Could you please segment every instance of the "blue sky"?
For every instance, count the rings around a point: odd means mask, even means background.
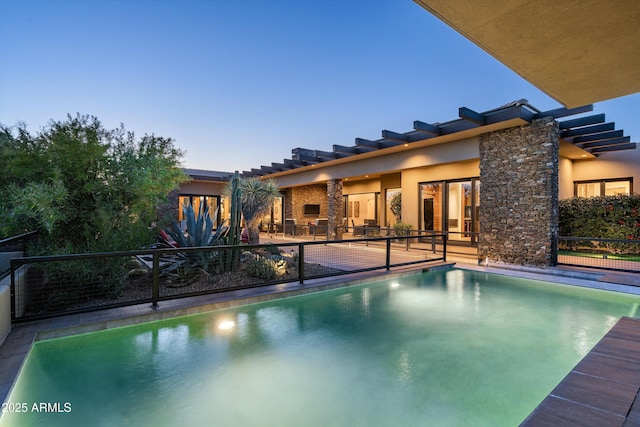
[[[229,171],[256,168],[291,157],[291,149],[299,147],[330,151],[333,144],[354,145],[354,138],[378,139],[383,128],[402,133],[411,130],[413,121],[440,122],[456,119],[459,106],[482,112],[523,97],[543,111],[560,105],[410,0],[172,0],[0,0],[0,123],[11,126],[24,121],[31,132],[37,132],[51,120],[64,120],[67,114],[92,114],[110,129],[123,124],[127,130],[174,138],[176,146],[186,151],[183,163],[185,167]],[[594,113],[603,113],[636,142],[640,140],[640,94],[595,104]]]

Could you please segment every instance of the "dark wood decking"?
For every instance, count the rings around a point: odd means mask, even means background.
[[[640,319],[623,317],[616,324],[576,366],[564,379],[541,403],[521,425],[526,427],[539,426],[613,427],[618,426],[630,427],[640,425]]]

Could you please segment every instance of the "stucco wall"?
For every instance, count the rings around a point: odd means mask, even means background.
[[[457,163],[431,166],[402,171],[402,218],[403,222],[413,225],[414,229],[419,227],[419,212],[420,200],[419,183],[438,181],[472,178],[480,175],[479,160],[476,159]]]
[[[559,160],[559,198],[560,200],[568,198],[573,197],[574,188],[573,185],[573,161],[567,158],[562,158],[562,156]]]
[[[180,185],[179,194],[198,195],[223,195],[223,190],[226,184],[225,182],[192,181],[191,182]]]
[[[633,150],[627,150],[616,152],[603,153],[596,159],[575,161],[573,165],[573,181],[597,180],[602,179],[633,178],[633,187],[635,193],[640,193],[640,147]]]
[[[2,344],[10,332],[11,330],[11,308],[10,285],[10,276],[8,276],[0,282],[0,346]]]
[[[292,174],[275,177],[280,187],[288,187],[306,184],[312,182],[325,182],[330,179],[343,178],[361,175],[374,174],[380,174],[420,167],[445,164],[475,159],[479,158],[479,136],[458,141],[453,141],[432,146],[392,153],[387,155],[359,160],[352,160],[348,162],[326,166],[319,164],[306,170],[297,170]]]
[[[343,181],[343,194],[346,195],[352,194],[373,193],[380,192],[380,179],[371,179],[369,180],[361,180],[353,182],[349,181]]]
[[[611,179],[620,179],[633,178],[633,189],[635,193],[640,193],[640,148],[633,150],[627,150],[618,152],[602,153],[598,158],[583,160],[572,160],[565,158],[560,158],[559,165],[559,200],[574,197],[574,181],[585,181]]]
[[[479,258],[511,264],[538,266],[549,266],[555,263],[554,240],[558,225],[558,165],[559,133],[558,124],[550,118],[543,118],[528,125],[483,135],[480,144],[480,178],[482,183],[480,221]]]

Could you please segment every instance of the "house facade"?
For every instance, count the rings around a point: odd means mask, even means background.
[[[602,114],[591,114],[593,106],[547,111],[539,111],[523,99],[492,110],[480,113],[464,107],[459,109],[457,118],[445,123],[413,122],[413,130],[401,133],[383,129],[382,138],[374,141],[357,138],[353,146],[334,145],[331,152],[300,148],[293,149],[291,159],[247,171],[242,175],[276,179],[283,193],[264,223],[283,223],[310,224],[320,218],[328,219],[330,237],[340,238],[343,228],[339,225],[392,227],[397,220],[391,209],[391,201],[396,194],[401,193],[401,221],[412,226],[413,230],[446,231],[450,243],[477,246],[479,259],[520,265],[549,266],[555,263],[556,252],[554,246],[558,228],[558,201],[576,195],[585,197],[603,194],[631,194],[640,181],[640,150]]]
[[[223,219],[228,217],[229,208],[227,202],[224,197],[224,189],[226,185],[230,180],[233,174],[228,172],[213,171],[207,170],[185,168],[184,173],[192,179],[188,182],[181,184],[179,188],[169,194],[168,203],[163,207],[157,216],[180,221],[185,220],[183,212],[184,208],[190,204],[198,214],[201,204],[208,206],[214,222],[214,227],[217,227]]]

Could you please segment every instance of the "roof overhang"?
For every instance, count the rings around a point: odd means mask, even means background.
[[[640,92],[640,0],[619,0],[612,2],[597,0],[566,1],[550,0],[419,0],[413,0],[535,86],[565,106],[570,108]]]
[[[388,130],[381,130],[382,138],[375,140],[356,138],[354,146],[333,145],[333,151],[325,151],[302,148],[293,149],[291,159],[243,172],[243,176],[277,177],[291,174],[314,168],[319,168],[378,157],[402,151],[413,150],[454,141],[458,141],[495,131],[528,124],[537,119],[550,117],[558,121],[560,143],[560,155],[575,160],[595,157],[604,152],[636,149],[636,144],[631,142],[622,130],[616,130],[613,122],[605,122],[605,114],[589,115],[566,120],[559,119],[582,114],[593,110],[592,104],[571,109],[561,108],[541,112],[522,99],[485,112],[477,112],[466,107],[459,107],[458,118],[444,123],[429,123],[416,120],[411,131],[400,133]]]

